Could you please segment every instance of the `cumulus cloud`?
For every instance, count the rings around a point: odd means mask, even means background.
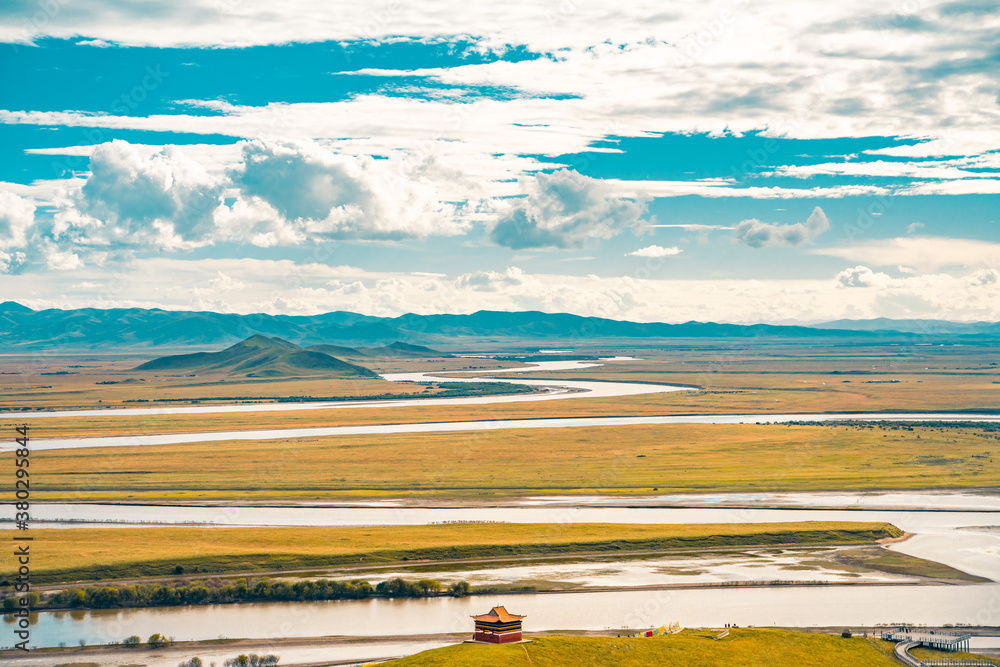
[[[33,201],[8,191],[0,191],[0,251],[24,246],[27,240],[27,233],[34,223],[36,206]]]
[[[683,251],[677,246],[668,247],[664,247],[657,245],[651,245],[628,253],[625,256],[632,256],[650,258],[657,258],[676,255]]]
[[[734,231],[737,241],[745,245],[755,248],[775,246],[798,246],[812,241],[830,228],[830,224],[823,210],[817,205],[805,223],[798,223],[782,225],[762,222],[756,219],[743,220],[736,226]]]
[[[17,252],[7,252],[0,249],[0,273],[4,273],[23,263],[25,261],[26,257],[25,253],[19,251]]]
[[[15,249],[24,248],[28,239],[28,233],[35,223],[35,213],[36,207],[33,201],[10,192],[0,190],[0,273],[10,271],[24,262],[26,258],[25,253]]]
[[[548,247],[563,248],[580,248],[588,239],[609,238],[626,228],[638,229],[643,223],[642,217],[646,212],[646,200],[619,196],[608,184],[570,170],[560,170],[549,174],[540,174],[523,182],[522,186],[526,193],[524,197],[508,200],[501,204],[497,220],[490,232],[491,239],[499,245],[515,249]]]
[[[984,267],[973,272],[964,278],[969,286],[985,286],[994,285],[1000,282],[1000,272],[996,269],[988,267]]]
[[[176,146],[166,146],[150,154],[125,141],[115,140],[95,147],[90,158],[90,175],[76,197],[76,209],[84,217],[68,218],[72,226],[86,227],[90,243],[125,247],[148,246],[164,248],[203,245],[210,240],[214,228],[213,213],[218,204],[222,185],[217,178],[211,177],[200,164],[188,158]]]
[[[887,274],[879,272],[875,272],[867,266],[858,265],[854,267],[846,269],[836,275],[835,280],[838,286],[847,288],[854,287],[884,287],[889,285],[893,279]]]
[[[840,271],[835,277],[834,284],[839,289],[865,289],[897,307],[904,303],[919,304],[929,312],[943,308],[950,292],[956,301],[952,306],[975,300],[989,303],[997,297],[996,289],[1000,281],[1000,271],[990,267],[983,267],[962,276],[954,276],[942,273],[904,276],[897,278],[862,265]]]
[[[225,292],[230,292],[238,290],[243,290],[249,287],[249,283],[239,280],[233,278],[222,271],[218,271],[215,277],[209,281],[205,287],[195,288],[191,291],[196,295],[201,296],[210,296]]]
[[[69,271],[77,269],[84,265],[78,254],[70,250],[63,250],[53,245],[47,245],[43,250],[46,266],[50,269],[56,271]]]
[[[497,291],[504,288],[522,284],[526,281],[527,277],[521,269],[516,267],[508,267],[505,272],[485,271],[480,271],[464,274],[458,277],[455,282],[456,287],[460,289],[471,289],[477,291]]]
[[[271,245],[278,242],[320,238],[392,239],[461,233],[469,226],[457,213],[456,206],[437,199],[433,186],[423,180],[410,178],[399,166],[366,156],[356,157],[336,154],[310,141],[269,141],[255,140],[242,143],[242,164],[233,169],[230,176],[243,198],[219,215],[229,223],[231,233],[244,233],[259,245]]]
[[[434,185],[405,162],[336,154],[311,141],[258,140],[237,142],[226,167],[213,163],[207,168],[188,154],[188,147],[150,147],[117,140],[89,148],[90,174],[74,186],[66,185],[53,199],[57,208],[48,238],[61,251],[71,252],[88,263],[102,253],[106,257],[127,256],[136,250],[187,249],[220,242],[249,243],[262,247],[295,245],[329,239],[388,240],[464,233],[472,224],[463,206],[439,199]],[[0,251],[23,243],[25,230],[31,223],[35,204],[12,193],[0,193]],[[205,159],[205,151],[194,149],[194,156]]]

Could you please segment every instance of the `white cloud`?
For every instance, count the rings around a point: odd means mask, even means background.
[[[0,250],[0,274],[4,273],[19,265],[23,264],[26,258],[25,253],[19,251],[11,253]]]
[[[44,205],[56,202],[52,265],[65,267],[110,256],[115,246],[180,249],[222,241],[272,247],[343,238],[389,239],[459,234],[485,221],[499,243],[512,247],[577,247],[643,224],[645,200],[652,197],[830,198],[869,195],[918,196],[1000,192],[1000,152],[1000,127],[992,69],[979,67],[994,50],[1000,15],[994,12],[971,21],[924,2],[911,15],[919,30],[885,24],[884,9],[860,0],[823,5],[767,0],[751,3],[716,0],[675,3],[665,12],[660,1],[646,0],[614,6],[594,0],[579,0],[561,5],[474,3],[434,0],[413,4],[339,3],[335,13],[319,0],[293,0],[278,7],[264,0],[162,0],[132,5],[101,1],[62,4],[43,22],[28,23],[38,7],[19,3],[0,11],[0,38],[22,42],[44,34],[111,44],[236,46],[326,40],[453,40],[455,35],[484,36],[475,48],[502,51],[511,44],[543,55],[538,59],[426,69],[419,73],[449,92],[439,96],[359,94],[337,102],[242,105],[216,100],[181,100],[176,106],[191,113],[119,116],[88,111],[0,110],[0,122],[213,134],[256,140],[217,148],[206,144],[175,149],[76,147],[65,155],[96,155],[97,168],[81,190],[73,179],[12,186],[10,191]],[[590,151],[608,137],[646,137],[665,132],[739,134],[762,129],[761,151],[768,137],[824,138],[898,136],[918,142],[867,152],[901,159],[778,168],[784,175],[923,179],[909,185],[751,186],[720,178],[688,181],[589,181],[573,172],[534,176],[542,170],[564,167],[537,158]],[[642,290],[621,279],[593,283],[561,278],[534,295],[530,279],[485,270],[462,285],[444,276],[337,277],[338,285],[319,285],[287,296],[289,307],[301,311],[350,297],[374,311],[387,312],[427,294],[472,293],[504,303],[641,313]],[[870,241],[826,253],[877,269],[902,263],[924,269],[997,263],[991,243],[946,244],[939,248]],[[801,289],[813,296],[827,293],[799,282],[759,289],[736,282],[706,284],[705,291],[744,314],[748,309],[726,299],[739,293],[761,314],[772,313],[765,300]],[[801,244],[822,232],[822,225],[744,222],[737,236],[750,245]],[[477,86],[511,92],[508,99],[456,98],[451,91]],[[878,272],[869,270],[871,284],[836,291],[838,297],[880,289]],[[11,265],[24,260],[0,247],[0,263]],[[253,297],[270,309],[277,302]],[[253,160],[240,168],[241,152]],[[695,304],[697,313],[716,305]]]
[[[469,288],[473,290],[494,292],[504,288],[524,284],[528,278],[522,270],[516,267],[508,267],[505,272],[485,271],[479,271],[461,275],[455,281],[455,286],[459,289]]]
[[[344,310],[391,317],[407,313],[469,313],[479,310],[536,310],[642,321],[691,321],[779,322],[786,320],[819,321],[848,317],[936,317],[959,320],[1000,320],[1000,273],[994,268],[980,268],[961,275],[934,273],[895,278],[861,264],[826,280],[676,280],[659,278],[654,270],[648,278],[529,274],[515,268],[442,277],[409,273],[373,274],[360,269],[270,260],[193,260],[149,258],[120,269],[87,266],[73,269],[76,289],[67,294],[64,279],[56,274],[0,274],[0,293],[15,294],[30,307],[123,307],[206,308],[225,312],[307,314]],[[212,284],[239,288],[211,293],[205,288]]]
[[[893,280],[888,274],[872,271],[869,267],[859,265],[858,266],[844,270],[837,274],[835,280],[840,287],[887,287]]]
[[[175,146],[166,146],[149,156],[127,142],[116,140],[93,149],[90,160],[90,174],[73,202],[80,215],[63,218],[68,226],[85,229],[88,244],[118,247],[145,247],[168,248],[202,245],[209,241],[214,229],[213,212],[219,203],[222,183],[208,175],[200,164],[188,158]]]
[[[655,258],[675,255],[679,254],[683,251],[678,246],[668,247],[664,247],[657,245],[652,245],[627,253],[626,256],[632,256],[650,258]]]
[[[923,182],[899,189],[898,194],[905,196],[944,195],[951,195],[1000,194],[1000,179],[990,178],[970,178],[960,180]]]
[[[924,228],[924,224],[919,222],[913,222],[907,226],[906,230],[908,234],[912,234],[920,229]]]
[[[5,190],[0,190],[0,250],[6,250],[22,247],[27,243],[28,230],[34,225],[36,207],[35,203],[29,199]]]
[[[912,266],[924,270],[932,270],[948,267],[1000,266],[1000,243],[975,240],[940,237],[922,237],[918,236],[876,240],[843,247],[820,248],[810,251],[816,254],[831,256],[875,266],[892,266],[899,265]]]
[[[811,241],[831,228],[829,222],[821,208],[816,206],[805,223],[798,223],[782,225],[762,222],[756,219],[743,220],[733,228],[737,241],[745,245],[756,248],[775,246],[798,246]]]
[[[968,285],[974,287],[980,286],[995,285],[1000,281],[1000,272],[996,268],[988,267],[984,267],[974,271],[965,277],[965,280]]]
[[[646,211],[646,201],[621,197],[606,183],[569,170],[561,170],[548,174],[540,174],[522,184],[526,193],[525,197],[498,203],[497,220],[490,232],[491,239],[499,245],[515,249],[539,247],[578,248],[590,239],[609,238],[625,229],[640,229],[643,223],[642,218]]]
[[[241,280],[235,279],[220,270],[213,279],[209,280],[205,287],[192,289],[192,293],[200,297],[211,296],[217,296],[221,293],[231,292],[248,288],[250,284]]]
[[[28,244],[29,232],[34,227],[36,206],[33,200],[18,195],[10,191],[0,189],[0,274],[10,271],[24,264],[27,258],[26,253],[20,250]]]
[[[232,171],[232,182],[246,199],[242,206],[242,230],[255,217],[251,212],[256,206],[258,221],[266,229],[256,233],[271,234],[276,240],[341,238],[384,239],[458,234],[468,229],[469,223],[461,218],[455,206],[437,199],[433,186],[424,181],[413,179],[397,165],[364,157],[357,158],[335,154],[313,142],[266,141],[257,140],[243,143],[242,164]],[[238,214],[234,208],[222,216]]]
[[[72,271],[78,269],[83,266],[83,262],[77,254],[69,250],[63,250],[51,245],[47,245],[43,251],[46,264],[49,269],[56,271]]]
[[[57,210],[53,219],[51,240],[61,251],[70,252],[81,261],[125,256],[137,250],[192,248],[225,241],[268,247],[337,239],[385,240],[464,233],[473,223],[464,212],[475,208],[439,200],[434,183],[419,174],[420,164],[337,155],[310,141],[243,141],[224,152],[195,149],[195,155],[211,160],[227,154],[230,160],[226,169],[214,162],[209,169],[187,155],[187,147],[135,145],[118,140],[89,148],[91,170],[85,179],[63,181],[63,187],[40,186]],[[14,218],[0,218],[0,249],[22,241],[30,201],[11,193],[1,193],[0,216],[6,205]]]
[[[339,3],[337,13],[318,0],[290,0],[278,10],[267,0],[241,0],[237,5],[217,0],[164,0],[132,6],[102,1],[61,6],[42,23],[30,20],[38,7],[18,6],[0,17],[0,37],[21,42],[40,35],[85,36],[97,42],[125,44],[233,46],[333,40],[344,44],[413,38],[432,41],[471,35],[474,50],[502,52],[512,44],[547,57],[437,68],[380,70],[379,75],[425,76],[441,87],[483,86],[514,91],[513,99],[455,103],[454,99],[415,99],[400,95],[358,95],[342,102],[240,106],[217,100],[181,100],[201,113],[125,117],[82,112],[4,111],[2,121],[81,125],[258,137],[314,137],[349,155],[390,155],[393,151],[426,150],[454,161],[474,183],[477,169],[491,172],[486,183],[500,182],[504,157],[578,153],[611,136],[643,136],[663,132],[741,133],[760,128],[773,137],[907,136],[921,140],[869,153],[908,157],[968,155],[973,161],[1000,147],[995,84],[988,68],[975,66],[993,53],[997,16],[960,17],[925,2],[913,8],[912,18],[924,28],[907,30],[886,23],[884,8],[856,0],[816,8],[815,3],[705,1],[678,3],[665,13],[657,0],[644,0],[613,7],[595,0],[577,0],[566,5],[458,3],[453,0],[429,0],[416,4]],[[946,178],[948,184],[925,183],[903,192],[997,192],[1000,179],[970,177],[974,164],[953,160],[936,164],[885,161],[789,167],[798,176],[820,173]],[[798,197],[806,190],[755,188],[733,195],[726,186],[699,185],[709,196]],[[507,176],[517,178],[539,167],[523,156]],[[819,190],[849,194],[845,186]],[[681,184],[664,190],[679,194]]]
[[[877,160],[868,162],[850,162],[824,163],[805,165],[783,165],[771,171],[762,171],[760,175],[800,178],[807,178],[818,175],[831,176],[930,179],[941,180],[968,179],[979,179],[983,177],[982,173],[961,169],[959,161],[911,162],[896,161],[892,162]]]

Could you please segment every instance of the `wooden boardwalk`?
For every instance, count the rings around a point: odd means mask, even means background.
[[[946,651],[969,651],[971,634],[954,634],[927,632],[915,632],[903,629],[898,629],[893,631],[886,631],[881,635],[883,639],[898,642],[893,653],[899,660],[909,667],[997,667],[999,663],[990,659],[964,659],[923,661],[911,655],[908,650],[921,646]]]

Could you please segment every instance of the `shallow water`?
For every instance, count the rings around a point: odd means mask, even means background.
[[[453,371],[448,373],[467,374],[471,377],[445,377],[429,372],[385,374],[382,378],[394,382],[480,382],[485,381],[530,386],[544,390],[540,393],[521,395],[441,398],[423,398],[321,402],[253,403],[194,406],[170,406],[0,413],[2,417],[30,419],[91,416],[142,416],[180,414],[245,413],[329,409],[382,408],[422,406],[475,405],[556,400],[580,397],[612,397],[691,390],[691,387],[654,384],[557,380],[534,380],[491,377],[490,373],[506,373],[549,372],[581,369],[603,365],[598,363],[575,361],[541,361],[529,366],[491,371]]]
[[[914,556],[943,563],[972,574],[1000,581],[1000,532],[961,530],[970,526],[992,526],[1000,524],[1000,496],[975,496],[968,494],[915,494],[895,493],[878,500],[873,496],[835,494],[824,498],[827,503],[839,501],[845,509],[829,507],[792,509],[774,509],[749,505],[733,507],[667,507],[614,505],[612,499],[630,503],[633,499],[602,498],[605,506],[546,504],[530,499],[532,505],[458,508],[361,506],[343,507],[173,506],[106,504],[34,503],[32,513],[34,527],[97,525],[111,527],[138,523],[279,526],[423,525],[450,522],[544,523],[636,523],[655,524],[792,522],[797,521],[884,521],[917,535],[890,548]],[[791,505],[822,504],[821,494],[779,494],[783,503]],[[708,497],[722,504],[744,498],[743,494],[683,497],[692,504]],[[858,507],[853,501],[864,498],[876,503],[888,503],[913,509],[882,509]],[[12,528],[13,506],[3,505],[4,527]],[[978,503],[980,511],[952,509]]]
[[[458,569],[421,567],[413,569],[381,569],[335,577],[346,580],[361,578],[375,582],[400,577],[406,579],[432,578],[446,586],[459,581],[466,581],[474,586],[544,582],[583,587],[613,587],[624,588],[646,586],[726,584],[760,582],[892,583],[915,582],[915,578],[878,572],[853,573],[831,567],[802,565],[803,560],[813,563],[830,558],[837,549],[816,550],[805,548],[778,549],[727,550],[725,554],[707,552],[700,556],[606,559],[539,561],[530,564],[481,566]]]

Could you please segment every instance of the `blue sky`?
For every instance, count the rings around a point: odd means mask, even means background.
[[[1000,47],[995,42],[1000,16],[992,2],[909,2],[888,12],[865,3],[696,2],[630,3],[626,9],[588,2],[475,6],[439,0],[408,4],[289,2],[277,10],[259,0],[181,0],[169,3],[36,3],[19,0],[0,8],[0,294],[34,307],[131,306],[300,314],[346,309],[373,315],[530,309],[648,321],[814,322],[843,317],[924,317],[969,320],[1000,320]]]

